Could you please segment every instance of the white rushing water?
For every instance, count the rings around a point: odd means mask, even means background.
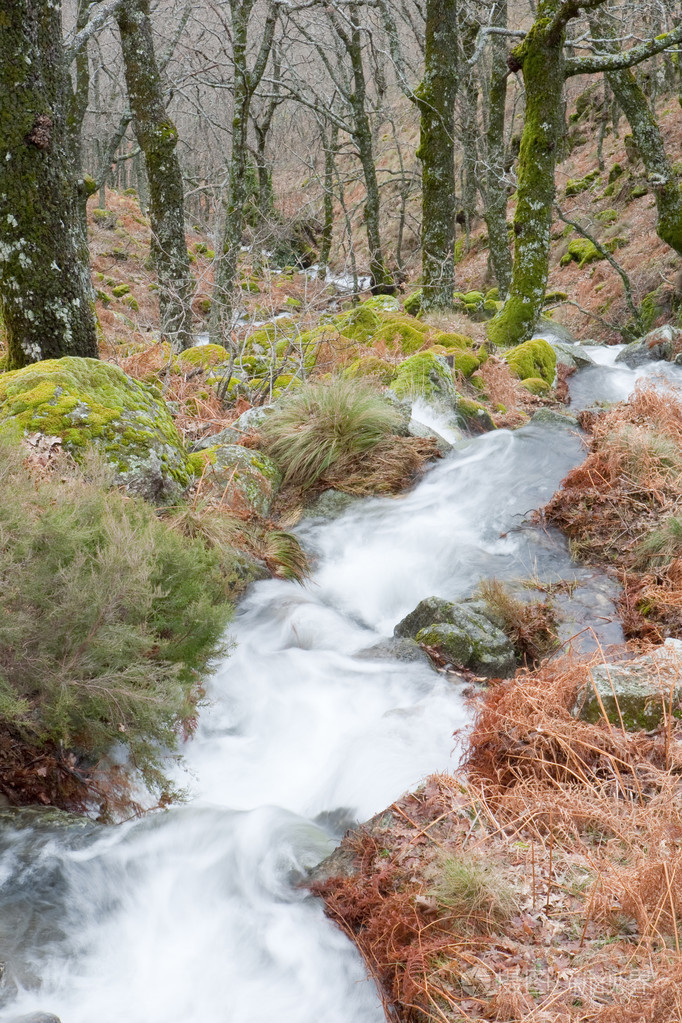
[[[527,514],[546,503],[569,468],[585,455],[578,435],[548,424],[485,434],[440,461],[411,493],[399,498],[357,502],[335,521],[307,520],[299,531],[317,566],[305,588],[282,580],[257,583],[243,602],[231,633],[236,646],[213,678],[197,737],[187,746],[184,772],[177,777],[191,792],[188,805],[116,828],[60,827],[32,811],[0,816],[0,960],[6,964],[0,985],[0,1021],[40,1009],[58,1014],[64,1023],[272,1023],[380,1023],[384,1012],[352,945],[324,917],[320,903],[295,886],[306,870],[329,853],[349,824],[378,812],[433,771],[452,768],[457,756],[452,733],[466,722],[460,686],[422,661],[407,663],[365,652],[391,635],[394,625],[425,596],[468,596],[481,578],[578,578],[576,604],[590,609],[601,593],[590,572],[571,563],[563,539],[526,525]],[[578,374],[574,390],[581,406],[601,397],[625,397],[640,373],[612,367],[613,353],[593,350],[601,365]]]

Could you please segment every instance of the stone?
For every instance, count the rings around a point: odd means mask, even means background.
[[[543,408],[535,412],[532,417],[532,423],[544,423],[573,429],[577,429],[579,425],[576,417],[568,413],[561,412],[553,409]]]
[[[628,344],[616,358],[616,363],[623,363],[630,368],[637,368],[649,361],[673,361],[682,350],[682,330],[670,325],[665,325],[650,332],[642,338]]]
[[[360,652],[357,656],[363,659],[374,660],[388,659],[403,662],[422,662],[430,664],[430,659],[414,639],[393,637],[383,640],[372,646]]]
[[[30,1013],[25,1015],[12,1017],[7,1023],[61,1023],[58,1017],[53,1014],[39,1011],[39,1012]]]
[[[395,431],[397,436],[407,436],[412,435],[410,432],[410,426],[412,418],[412,405],[410,401],[403,398],[399,398],[395,391],[387,389],[382,392],[384,398],[400,416],[402,421]]]
[[[358,502],[362,498],[330,488],[323,491],[309,504],[304,513],[304,518],[315,518],[331,520],[340,516],[350,507]]]
[[[100,451],[130,493],[157,503],[168,503],[176,500],[189,483],[192,470],[186,449],[158,389],[127,376],[119,367],[96,359],[67,357],[57,360],[46,360],[0,376],[0,429],[59,436],[64,447],[78,462],[89,445]]]
[[[433,439],[436,441],[438,450],[441,455],[445,455],[451,451],[454,445],[435,430],[413,418],[410,421],[408,431],[410,437],[425,439]]]
[[[455,387],[452,371],[443,356],[427,351],[423,351],[411,356],[399,365],[393,388],[398,398],[414,400],[421,397],[429,404],[446,412],[457,412],[458,400],[459,396]]]
[[[569,344],[558,341],[550,336],[544,338],[554,351],[556,355],[557,363],[575,369],[586,368],[595,365],[594,359],[578,344]]]
[[[471,670],[486,677],[507,677],[514,674],[516,663],[515,654],[510,640],[483,609],[484,605],[479,601],[450,602],[434,596],[424,600],[394,628],[394,636],[413,638],[422,645],[435,648],[453,665]]]
[[[215,434],[208,435],[193,443],[189,449],[193,452],[197,452],[224,445],[237,444],[241,439],[243,434],[230,426]]]
[[[253,514],[267,519],[282,482],[282,476],[275,462],[262,452],[232,444],[210,449],[210,466],[205,473],[204,480],[212,489],[215,495],[221,498],[223,506],[239,514]]]
[[[579,691],[572,712],[573,716],[592,723],[603,720],[602,705],[608,719],[613,725],[620,727],[621,719],[627,731],[655,729],[664,719],[671,708],[674,713],[682,710],[682,640],[668,639],[664,644],[647,654],[628,661],[612,664],[596,664],[589,669],[587,679]]]

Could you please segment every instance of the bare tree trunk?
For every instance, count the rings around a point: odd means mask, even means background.
[[[15,0],[3,5],[0,38],[0,122],[3,126],[3,158],[0,164],[0,308],[7,333],[9,368],[18,368],[34,361],[71,355],[98,358],[88,265],[83,259],[79,222],[77,186],[72,174],[68,120],[70,85],[65,65],[60,7],[51,0]]]
[[[152,238],[152,253],[158,277],[161,335],[169,340],[174,350],[181,350],[193,344],[191,302],[193,286],[189,265],[184,222],[184,192],[182,175],[176,151],[177,131],[168,114],[154,48],[148,0],[128,0],[117,16],[120,33],[129,101],[137,140],[144,154],[149,185]]]

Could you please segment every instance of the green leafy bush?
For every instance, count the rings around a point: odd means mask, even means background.
[[[264,422],[261,431],[266,450],[282,469],[285,482],[308,489],[332,466],[336,467],[371,449],[389,436],[398,432],[402,424],[401,415],[371,386],[358,379],[337,378],[327,382],[319,381],[307,383],[288,396]]]
[[[102,483],[76,470],[33,477],[21,462],[21,450],[5,438],[0,444],[0,726],[30,743],[74,752],[78,763],[93,766],[118,742],[126,746],[133,761],[150,787],[163,787],[163,756],[177,747],[178,727],[190,725],[200,691],[201,675],[222,648],[222,636],[230,615],[226,575],[219,554],[200,540],[187,538],[163,524],[146,503],[103,488]]]

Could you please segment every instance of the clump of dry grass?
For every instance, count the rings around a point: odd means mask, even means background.
[[[508,587],[496,579],[488,579],[479,583],[479,591],[494,619],[500,622],[503,631],[508,636],[521,663],[527,666],[534,666],[557,647],[557,617],[549,597],[542,601],[523,601],[513,596]]]
[[[621,608],[627,635],[656,640],[667,634],[678,634],[682,629],[682,547],[678,514],[682,493],[682,396],[674,388],[639,384],[631,398],[604,413],[583,419],[583,424],[592,431],[591,451],[583,464],[570,472],[545,511],[546,518],[569,535],[575,553],[584,559],[617,565],[623,574],[624,592]]]
[[[313,886],[325,899],[328,912],[357,944],[378,983],[391,1016],[403,1020],[477,1021],[505,1019],[509,1023],[671,1023],[682,1020],[680,929],[682,918],[682,810],[677,787],[682,766],[682,745],[674,719],[669,717],[658,734],[627,733],[604,720],[593,724],[576,720],[570,712],[590,665],[566,658],[492,688],[480,696],[473,726],[464,743],[464,765],[456,775],[437,775],[343,843],[356,854],[355,873]]]

